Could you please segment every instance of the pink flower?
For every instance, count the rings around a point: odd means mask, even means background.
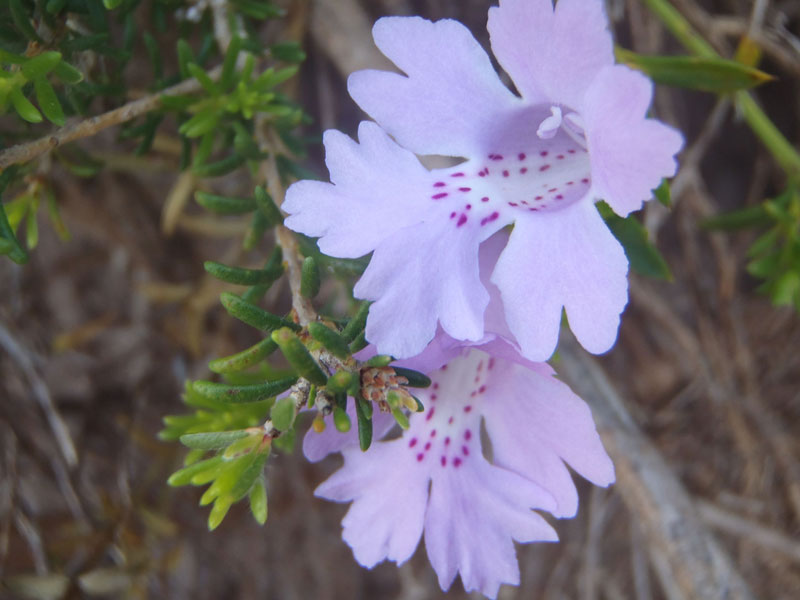
[[[402,563],[411,557],[424,533],[427,554],[443,589],[447,590],[459,573],[465,588],[495,598],[501,583],[519,584],[519,571],[513,542],[556,541],[558,535],[534,509],[546,510],[558,517],[574,516],[579,500],[566,464],[597,485],[607,486],[614,481],[613,465],[601,445],[588,406],[555,377],[548,365],[510,359],[516,354],[500,340],[471,348],[459,348],[446,336],[438,334],[434,348],[405,365],[427,371],[426,364],[437,370],[431,374],[432,386],[418,394],[427,410],[410,416],[410,428],[397,439],[375,442],[366,453],[358,449],[354,433],[338,434],[331,426],[323,433],[308,432],[303,447],[310,460],[318,460],[331,451],[342,451],[345,465],[317,488],[316,496],[352,504],[343,521],[343,539],[351,546],[358,562],[369,568],[386,559]],[[391,418],[376,412],[375,437],[383,437],[391,427]],[[491,440],[492,461],[486,459],[480,433],[482,420]]]
[[[674,174],[682,138],[676,131],[645,116],[651,102],[652,85],[644,76],[614,63],[611,38],[601,0],[560,0],[554,10],[551,0],[503,0],[488,12],[493,53],[513,81],[519,97],[503,85],[485,52],[465,27],[451,19],[433,23],[416,17],[383,18],[375,24],[374,37],[379,48],[406,74],[362,70],[350,76],[349,91],[358,104],[378,122],[360,125],[358,143],[334,130],[324,135],[331,183],[304,181],[292,185],[283,206],[291,214],[285,223],[295,230],[318,238],[322,252],[349,259],[373,252],[372,261],[353,291],[358,297],[374,300],[367,324],[367,338],[383,353],[405,358],[420,353],[439,327],[457,340],[481,340],[488,295],[478,276],[478,246],[493,234],[513,222],[514,230],[490,277],[502,294],[506,321],[526,358],[545,361],[555,349],[563,309],[576,336],[588,351],[603,353],[615,343],[620,315],[627,301],[627,259],[592,204],[602,198],[621,216],[639,208],[663,178]],[[465,161],[452,168],[428,171],[413,154],[461,157]]]

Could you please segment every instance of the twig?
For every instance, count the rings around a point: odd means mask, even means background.
[[[714,504],[706,501],[698,501],[697,505],[701,518],[711,526],[720,530],[740,537],[744,540],[778,552],[800,563],[800,543],[784,535],[780,532],[767,527],[729,511],[725,510]]]
[[[562,358],[560,371],[578,393],[590,403],[607,449],[616,465],[618,493],[641,527],[653,551],[664,556],[664,569],[657,569],[663,581],[667,579],[677,584],[685,597],[700,600],[753,600],[753,595],[727,555],[702,522],[687,492],[654,446],[643,436],[626,409],[624,403],[596,362],[577,348],[574,340],[562,339],[559,347]]]
[[[31,386],[33,394],[45,415],[55,438],[58,447],[65,461],[70,468],[76,467],[78,461],[77,453],[68,429],[59,412],[55,406],[47,386],[35,369],[32,361],[26,352],[14,339],[6,328],[0,323],[0,345],[17,364],[25,374]]]
[[[94,135],[107,128],[120,124],[157,109],[162,98],[198,92],[203,88],[197,79],[191,78],[159,92],[131,102],[111,111],[66,126],[50,134],[33,141],[13,146],[0,153],[0,172],[12,165],[26,162],[65,143]],[[217,80],[221,71],[221,65],[208,73],[212,80]]]

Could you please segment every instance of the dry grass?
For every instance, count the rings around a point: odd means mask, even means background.
[[[109,153],[113,167],[91,181],[52,171],[74,241],[61,243],[43,229],[42,245],[24,269],[0,261],[0,578],[37,587],[65,585],[66,597],[205,599],[395,598],[407,600],[438,597],[438,587],[422,550],[401,570],[385,564],[370,572],[357,566],[338,534],[343,508],[314,499],[310,493],[337,461],[310,467],[298,456],[278,455],[269,465],[270,522],[259,530],[243,507],[236,508],[217,532],[208,535],[196,490],[169,490],[163,482],[180,461],[181,449],[155,441],[162,415],[182,411],[178,396],[184,378],[205,376],[205,360],[243,348],[253,334],[224,317],[215,303],[220,289],[202,273],[203,259],[255,261],[256,255],[242,256],[228,236],[236,223],[221,232],[190,207],[169,217],[174,233],[163,233],[164,201],[176,183],[170,169],[176,160],[169,137],[161,141],[159,156],[132,165],[109,133],[84,142],[94,151]],[[501,598],[651,599],[718,598],[741,577],[755,599],[800,598],[800,360],[800,320],[793,311],[773,308],[742,269],[751,234],[709,235],[697,227],[704,216],[754,203],[779,191],[784,178],[726,102],[702,95],[660,89],[656,113],[685,131],[690,142],[674,185],[675,209],[650,206],[644,218],[673,270],[675,282],[651,282],[634,275],[619,343],[609,355],[593,360],[566,347],[560,369],[593,402],[603,434],[620,467],[620,484],[608,492],[582,486],[582,509],[576,519],[557,523],[561,544],[520,547],[522,586],[502,589]],[[343,74],[360,67],[383,64],[370,43],[368,25],[378,14],[415,14],[463,19],[484,42],[485,2],[474,0],[316,0],[293,2],[292,30],[306,36],[310,56],[298,94],[320,125],[353,132],[360,115],[345,93]],[[773,1],[754,33],[766,45],[764,68],[780,77],[757,95],[792,141],[800,139],[800,8],[794,0]],[[679,0],[675,4],[727,55],[750,24],[752,2]],[[648,53],[680,50],[636,0],[613,0],[610,6],[620,44]],[[447,598],[466,597],[456,584]],[[323,172],[318,152],[310,167]],[[715,590],[702,587],[722,574]]]

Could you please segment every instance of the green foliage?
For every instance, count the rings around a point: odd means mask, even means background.
[[[681,56],[644,56],[617,47],[616,56],[619,61],[645,73],[657,83],[708,92],[722,94],[749,89],[775,79],[773,77],[755,68],[736,61],[713,57]]]
[[[636,216],[632,215],[625,218],[620,217],[604,202],[599,202],[597,206],[607,225],[623,247],[632,269],[641,274],[651,278],[671,280],[672,276],[667,263],[659,251],[650,241],[648,232]]]
[[[800,312],[800,186],[792,183],[782,194],[759,205],[710,218],[703,223],[705,229],[714,230],[759,229],[763,231],[749,248],[747,270],[753,277],[762,280],[758,290],[768,296],[776,306],[792,306]]]

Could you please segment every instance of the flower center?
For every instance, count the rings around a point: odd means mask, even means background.
[[[430,375],[432,382],[431,387],[420,391],[420,398],[426,408],[423,413],[412,416],[409,430],[404,437],[408,439],[407,446],[418,463],[431,467],[437,464],[443,468],[460,468],[471,456],[480,454],[480,427],[483,399],[487,389],[487,378],[494,365],[494,359],[479,351],[473,350],[465,356],[458,357],[438,371]]]
[[[565,208],[584,197],[591,187],[590,164],[580,115],[559,107],[539,106],[520,111],[491,138],[491,151],[452,168],[435,171],[430,191],[431,200],[441,204],[457,228],[470,223],[485,227],[498,220],[504,223],[512,222],[519,214],[555,211]]]

